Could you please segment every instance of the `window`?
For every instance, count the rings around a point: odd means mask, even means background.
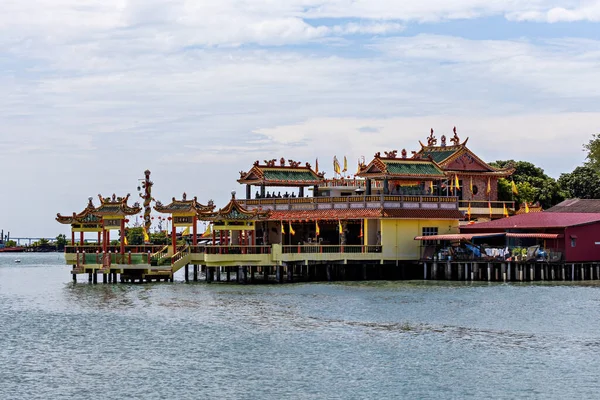
[[[423,227],[422,230],[422,236],[428,236],[437,235],[438,233],[438,227]],[[422,245],[432,245],[436,244],[436,240],[424,240]]]
[[[571,247],[574,247],[572,248],[576,247],[576,237],[571,237]]]
[[[476,195],[478,192],[478,187],[475,185],[474,184],[472,188],[473,192],[472,191],[473,195]]]

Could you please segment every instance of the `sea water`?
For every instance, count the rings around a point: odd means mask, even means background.
[[[213,399],[376,399],[467,398],[496,399],[532,398],[547,399],[600,399],[600,287],[594,283],[520,283],[501,284],[421,281],[321,283],[270,285],[183,283],[183,275],[176,275],[175,283],[131,284],[73,284],[61,253],[32,254],[0,254],[0,399]]]

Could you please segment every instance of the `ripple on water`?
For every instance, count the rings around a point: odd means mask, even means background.
[[[600,297],[597,285],[500,285],[435,282],[384,282],[255,286],[190,284],[108,285],[70,284],[67,267],[49,255],[24,255],[18,267],[0,258],[0,399],[94,398],[193,399],[200,398],[333,399],[396,398],[597,398],[600,342],[598,302]]]

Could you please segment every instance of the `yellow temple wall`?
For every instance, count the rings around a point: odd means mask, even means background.
[[[425,227],[438,227],[438,234],[458,233],[458,220],[413,220],[391,219],[385,219],[381,221],[382,254],[384,259],[413,260],[417,260],[420,256],[420,248],[421,242],[414,240],[414,236],[421,236]]]

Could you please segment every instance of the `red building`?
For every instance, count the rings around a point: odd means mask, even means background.
[[[542,244],[544,248],[556,250],[562,252],[564,262],[577,262],[600,261],[600,213],[580,213],[540,212],[536,213],[522,214],[502,219],[460,227],[461,233],[469,234],[484,233],[506,233],[506,240],[519,241],[521,245],[529,245]]]

